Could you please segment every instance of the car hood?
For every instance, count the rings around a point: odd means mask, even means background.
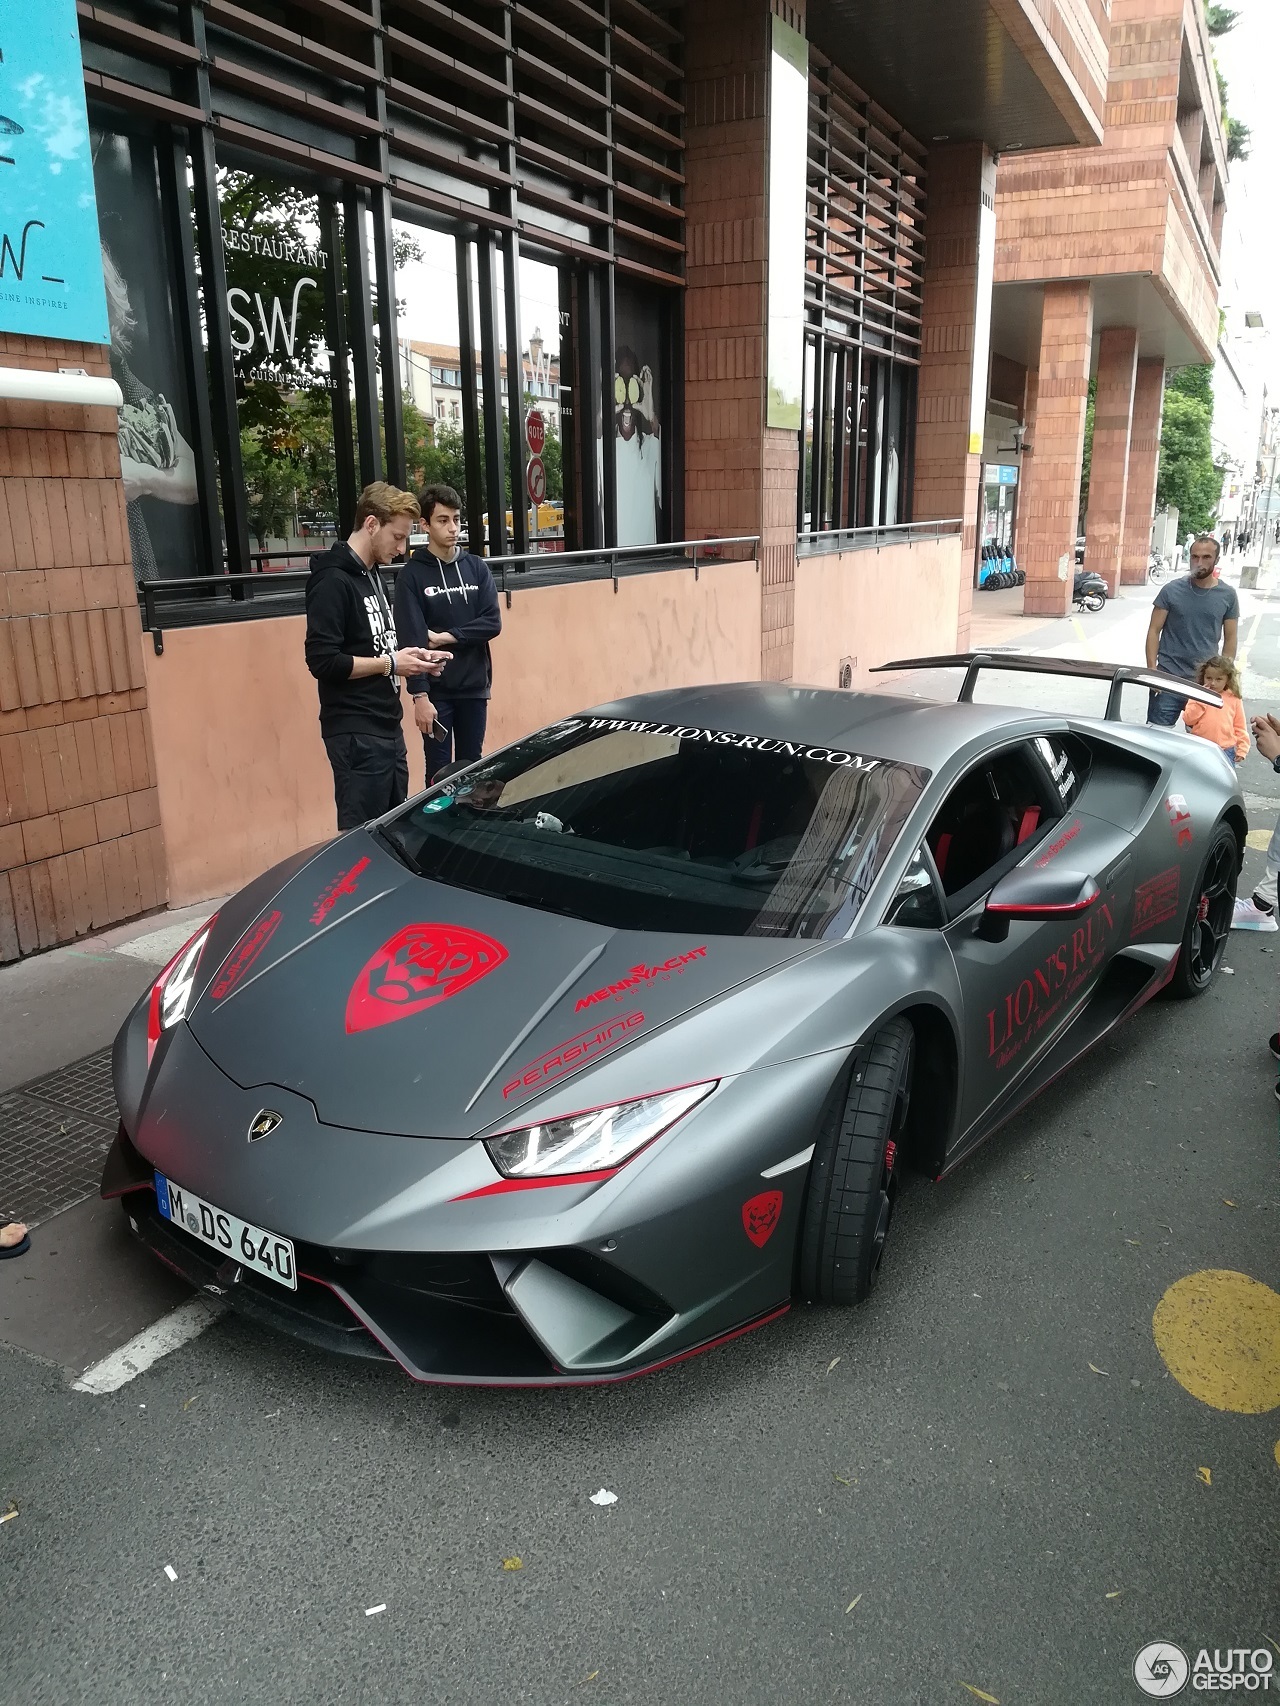
[[[275,1084],[308,1098],[326,1124],[410,1136],[465,1137],[513,1119],[518,1108],[604,1058],[634,1049],[673,1020],[820,947],[788,939],[708,937],[614,930],[442,885],[411,874],[365,831],[337,842],[279,889],[216,967],[188,1019],[195,1038],[217,1065],[244,1089]]]

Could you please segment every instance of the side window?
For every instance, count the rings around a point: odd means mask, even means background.
[[[1082,743],[1070,736],[1048,735],[1036,737],[1033,743],[1051,776],[1060,799],[1062,811],[1066,811],[1075,803],[1087,774],[1089,755]]]
[[[1048,776],[1026,746],[1017,746],[995,755],[967,774],[947,798],[925,837],[947,899],[964,896],[964,905],[1020,857],[1019,848],[1039,836],[1064,812],[1059,789],[1051,788]]]
[[[944,909],[936,885],[928,854],[923,847],[917,849],[891,901],[884,920],[886,924],[924,928],[939,928],[945,921]]]

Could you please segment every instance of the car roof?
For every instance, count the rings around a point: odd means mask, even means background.
[[[877,692],[852,692],[771,683],[749,682],[662,691],[637,695],[592,708],[591,715],[738,732],[759,737],[826,745],[857,753],[937,769],[946,758],[983,735],[997,736],[1030,727],[1063,726],[1065,719],[1010,706],[948,702]]]

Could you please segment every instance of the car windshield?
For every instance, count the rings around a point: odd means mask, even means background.
[[[382,827],[381,834],[412,871],[441,883],[615,928],[779,937],[832,938],[847,932],[928,776],[923,769],[825,747],[716,730],[593,717],[573,719],[539,732],[435,788]]]

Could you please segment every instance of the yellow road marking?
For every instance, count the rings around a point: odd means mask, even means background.
[[[1269,846],[1272,832],[1268,830],[1252,830],[1247,833],[1246,842],[1248,847],[1258,850],[1266,850]]]
[[[1180,1279],[1167,1289],[1154,1311],[1152,1327],[1157,1348],[1171,1374],[1194,1397],[1214,1409],[1243,1414],[1261,1414],[1280,1406],[1280,1293],[1247,1275],[1228,1270],[1203,1270]]]

